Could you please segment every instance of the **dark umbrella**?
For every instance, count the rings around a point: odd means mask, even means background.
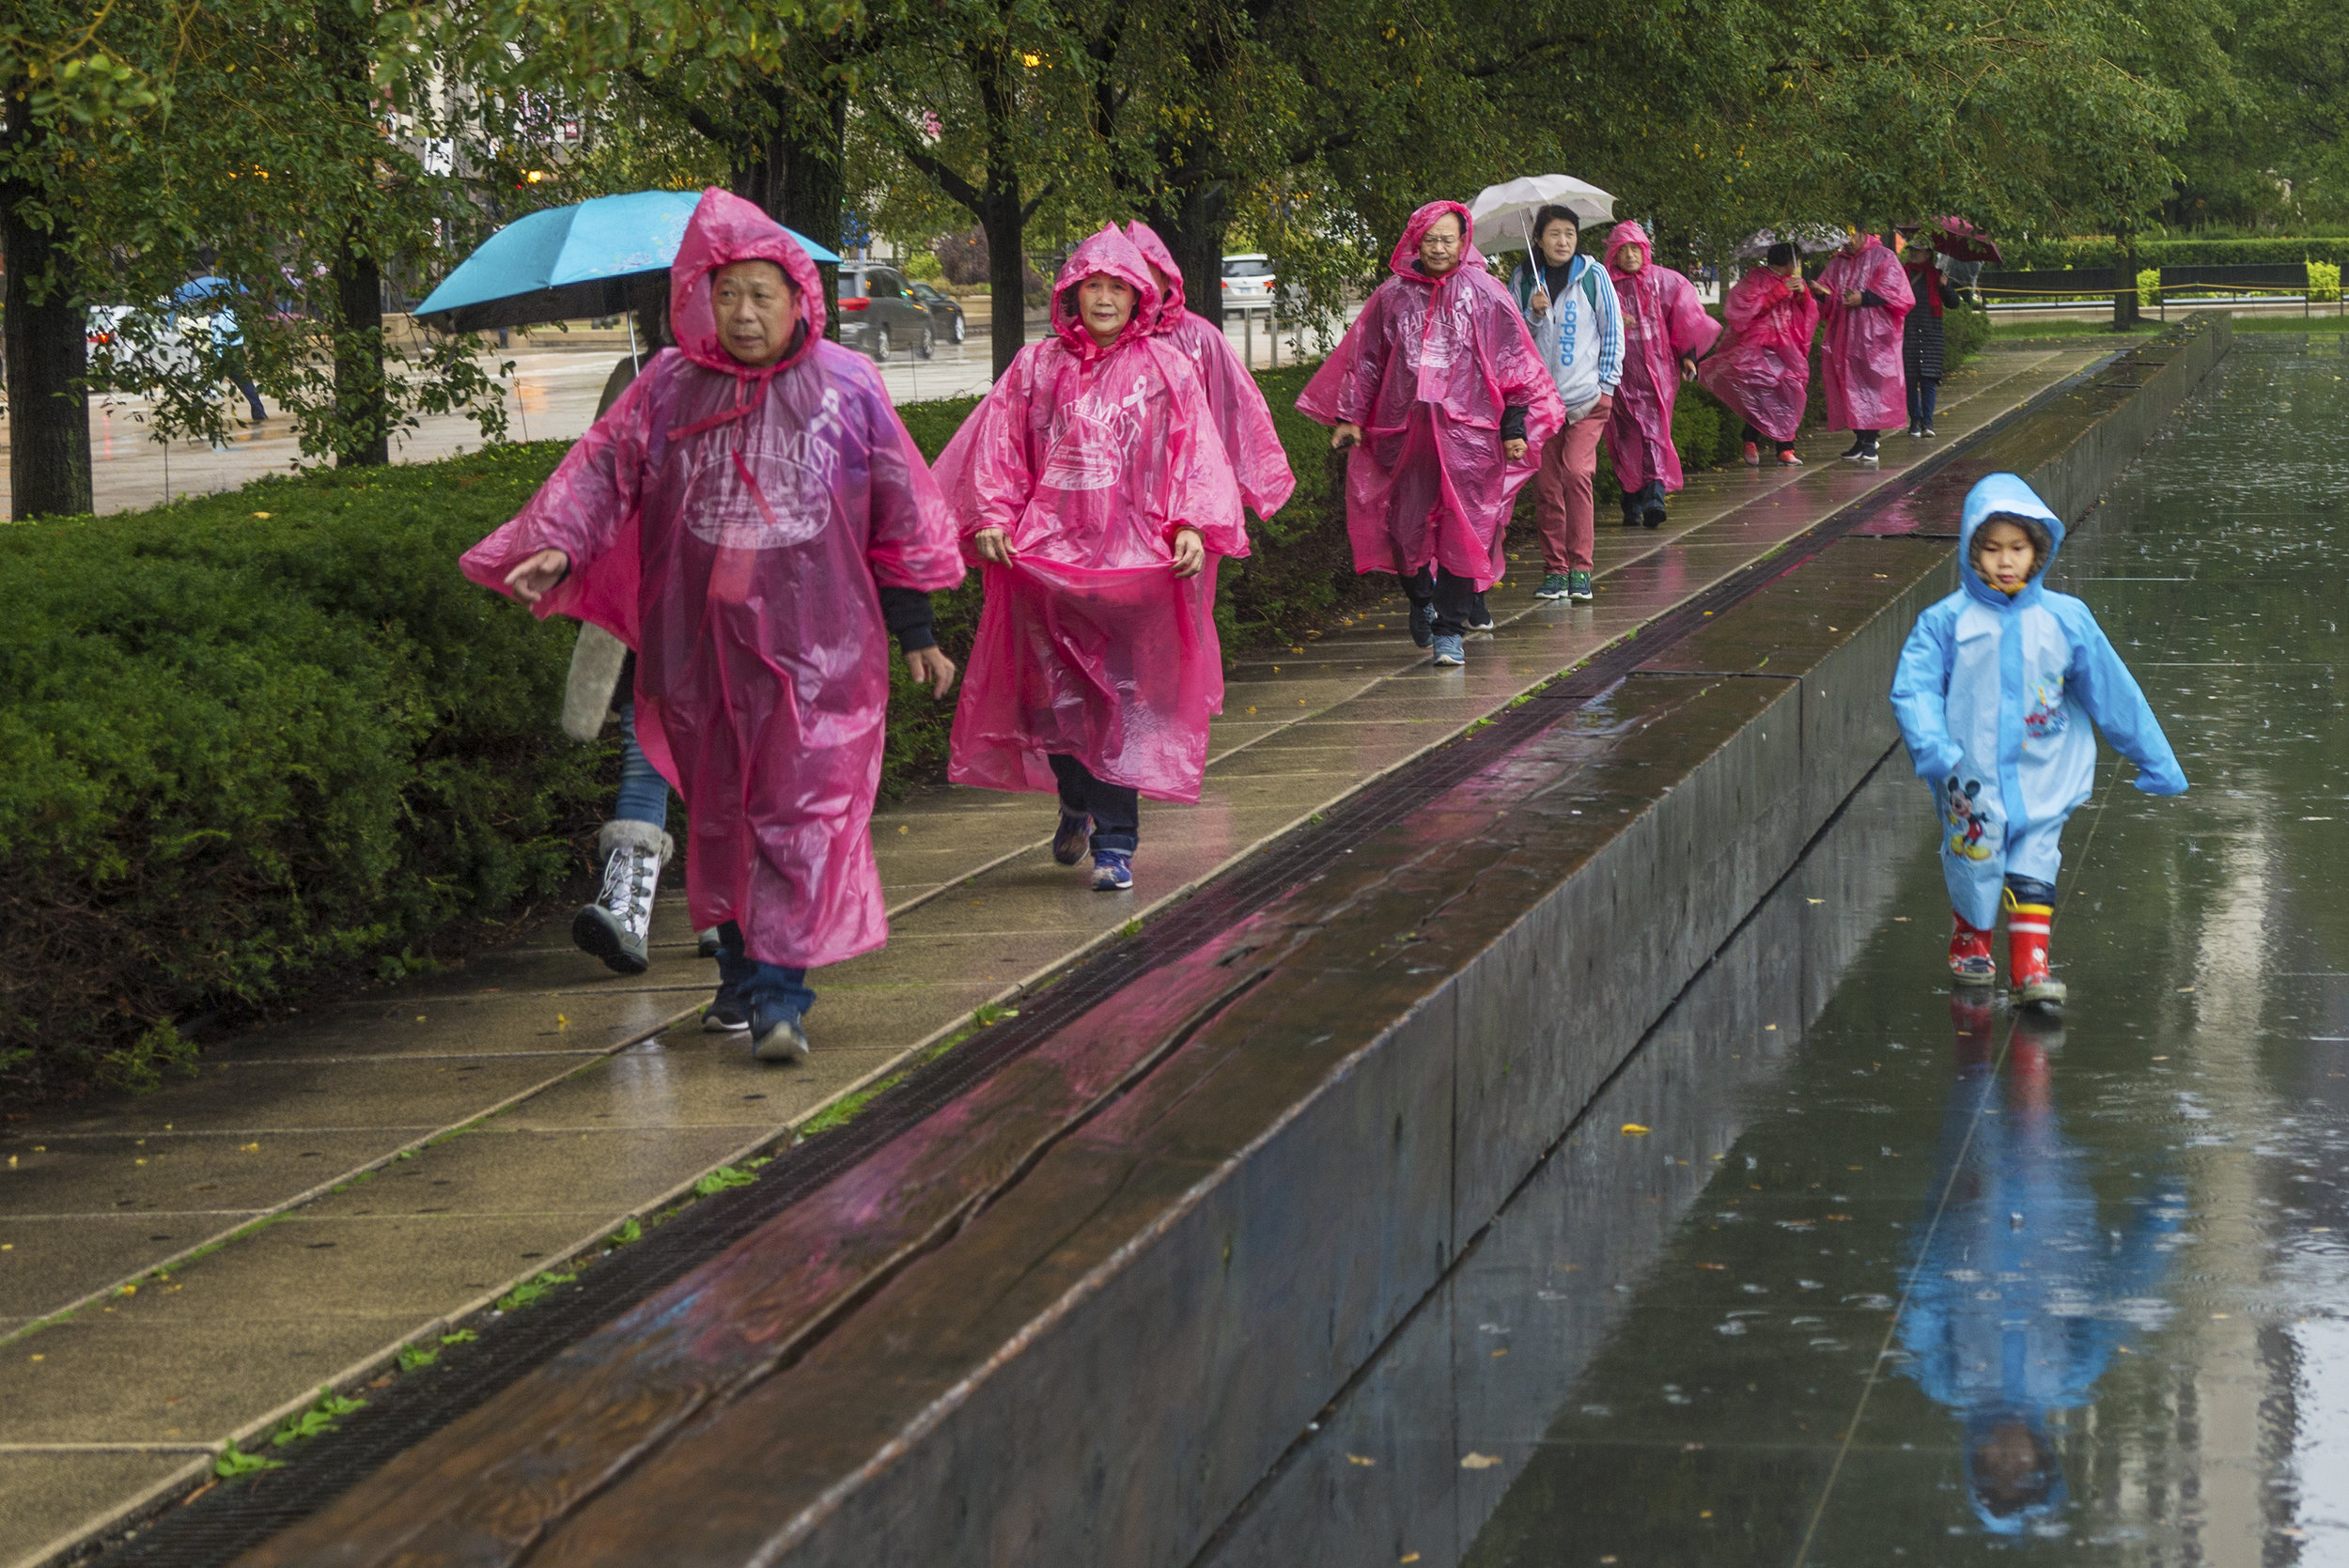
[[[1928,226],[1933,230],[1933,247],[1941,254],[1962,262],[1999,264],[2003,260],[1999,245],[1968,221],[1954,215],[1934,219]]]

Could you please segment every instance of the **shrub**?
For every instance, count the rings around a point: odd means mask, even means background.
[[[2139,269],[2190,265],[2236,265],[2321,261],[2337,267],[2349,259],[2349,238],[2301,238],[2139,240],[2135,250]],[[2012,269],[2052,269],[2125,266],[2126,250],[2111,236],[2092,236],[2002,243],[2003,266]]]
[[[2310,300],[2319,303],[2336,303],[2341,299],[2341,266],[2337,262],[2312,261],[2309,262]]]
[[[0,627],[0,1094],[55,1092],[93,1079],[137,1089],[183,1058],[173,1020],[264,1002],[321,980],[418,958],[431,939],[561,888],[579,863],[567,837],[593,818],[613,748],[570,744],[553,725],[572,639],[568,626],[538,623],[464,582],[457,554],[520,506],[562,454],[544,442],[421,466],[282,477],[148,511],[0,527],[0,571],[12,609]]]

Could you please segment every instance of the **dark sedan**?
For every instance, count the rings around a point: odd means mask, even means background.
[[[967,330],[964,313],[959,303],[927,283],[914,282],[910,285],[911,296],[928,312],[936,335],[958,346],[966,341]]]
[[[839,268],[839,292],[841,342],[873,355],[877,362],[886,362],[897,349],[909,348],[922,360],[932,356],[938,333],[931,314],[900,272],[880,263],[846,261]]]

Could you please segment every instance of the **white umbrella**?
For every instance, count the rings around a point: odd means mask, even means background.
[[[1579,224],[1612,221],[1614,197],[1588,182],[1562,175],[1545,175],[1521,178],[1484,189],[1470,206],[1477,228],[1479,248],[1487,252],[1520,248],[1532,250],[1531,226],[1533,214],[1546,206],[1563,206],[1575,213]]]

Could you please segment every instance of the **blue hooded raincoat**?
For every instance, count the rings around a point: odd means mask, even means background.
[[[2004,878],[2009,873],[2052,884],[2060,865],[2059,833],[2069,815],[2092,793],[2097,743],[2084,718],[2139,768],[2136,788],[2152,795],[2180,795],[2188,784],[2138,685],[2083,601],[2045,588],[2044,577],[2065,536],[2062,523],[2019,476],[1997,473],[1979,481],[1965,502],[1960,534],[1960,589],[1924,611],[1903,648],[1891,691],[1892,706],[1917,773],[1934,790],[1944,815],[1942,863],[1953,910],[1977,929],[1994,925]],[[2054,544],[2022,592],[2010,598],[1985,582],[1971,566],[1974,535],[1985,520],[2001,513],[2028,517],[2044,525]]]

